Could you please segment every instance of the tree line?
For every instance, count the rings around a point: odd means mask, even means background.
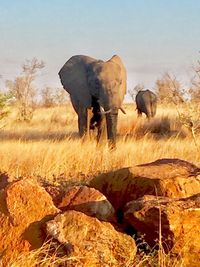
[[[26,60],[22,65],[21,75],[17,76],[14,80],[6,80],[5,83],[6,92],[0,92],[0,119],[7,114],[6,110],[6,106],[10,105],[14,105],[17,109],[18,114],[17,115],[18,120],[23,121],[31,121],[35,107],[46,107],[46,108],[58,105],[63,105],[69,101],[69,97],[66,91],[61,88],[54,88],[47,86],[41,89],[40,92],[35,88],[34,82],[37,76],[39,71],[45,67],[44,62],[34,58],[31,60]]]
[[[6,108],[8,104],[17,107],[18,112],[17,116],[19,120],[30,121],[33,115],[34,109],[39,106],[48,108],[53,106],[66,104],[69,100],[69,96],[66,91],[61,88],[52,88],[47,86],[38,91],[34,85],[34,82],[40,70],[44,68],[45,66],[44,62],[37,59],[36,57],[30,60],[27,60],[22,64],[21,75],[17,76],[14,80],[9,80],[5,81],[6,93],[0,92],[0,119],[5,116],[8,112]],[[165,72],[162,77],[156,80],[153,90],[157,95],[160,103],[166,104],[170,104],[172,103],[176,105],[182,103],[200,103],[200,61],[198,61],[196,66],[193,68],[194,74],[191,80],[190,88],[184,88],[176,76]],[[129,89],[127,94],[135,101],[135,96],[139,90],[143,90],[145,86],[138,84],[133,88]]]

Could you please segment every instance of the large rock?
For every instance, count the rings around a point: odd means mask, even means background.
[[[122,209],[127,202],[137,199],[145,195],[153,195],[164,196],[173,198],[180,197],[187,197],[200,192],[200,169],[188,162],[177,159],[162,159],[151,163],[136,166],[129,168],[125,168],[102,174],[96,177],[91,181],[90,185],[104,194],[108,199],[116,210],[118,209]]]
[[[52,219],[59,211],[54,205],[51,198],[47,192],[33,179],[29,179],[27,178],[10,184],[3,190],[0,191],[0,238],[1,236],[0,245],[0,251],[7,259],[16,256],[22,252],[22,251],[26,251],[31,249],[40,247],[44,241],[44,237],[41,230],[41,225],[48,220]]]
[[[102,222],[95,218],[86,215],[77,211],[67,211],[62,214],[57,215],[52,221],[47,222],[47,234],[60,242],[66,249],[71,259],[72,259],[70,263],[68,260],[69,266],[91,266],[89,267],[98,266],[134,266],[133,262],[136,252],[136,246],[134,241],[131,237],[119,232],[117,232],[111,224],[107,222]]]
[[[97,190],[93,188],[90,188],[86,186],[73,186],[71,187],[70,187],[66,190],[65,195],[58,206],[58,208],[62,210],[63,211],[70,210],[74,210],[82,212],[86,214],[87,215],[92,216],[104,221],[115,221],[115,213],[114,209],[111,204],[102,193],[101,193]]]
[[[9,183],[10,181],[11,183],[10,178],[7,174],[8,173],[1,173],[0,171],[0,190],[4,189]]]
[[[199,266],[200,262],[200,193],[188,198],[172,199],[164,197],[148,196],[144,196],[143,198],[127,203],[124,210],[124,219],[126,223],[132,226],[143,235],[145,240],[150,246],[154,246],[157,241],[158,243],[159,233],[162,237],[162,243],[164,248],[168,253],[169,249],[173,255],[179,255],[183,262],[183,266]]]
[[[43,185],[43,186],[48,193],[51,197],[55,206],[57,207],[60,203],[61,202],[63,197],[65,194],[65,193],[64,189],[60,186],[59,187],[57,186],[46,184],[48,185]]]

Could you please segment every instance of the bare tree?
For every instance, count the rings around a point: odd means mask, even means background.
[[[34,99],[36,95],[36,90],[33,85],[33,81],[35,80],[38,70],[42,69],[45,66],[43,61],[38,61],[38,59],[34,58],[31,60],[26,60],[26,61],[22,66],[22,72],[21,76],[19,76],[13,81],[6,81],[6,84],[10,91],[16,99],[16,101],[18,109],[18,119],[24,121],[30,121],[33,115]]]
[[[62,88],[56,88],[54,97],[55,99],[56,104],[59,105],[63,105],[69,102],[69,94]]]
[[[192,106],[190,101],[185,101],[184,99],[184,95],[186,92],[181,86],[181,85],[177,80],[175,76],[172,76],[168,74],[165,74],[164,79],[163,78],[164,83],[163,87],[160,87],[160,92],[163,93],[167,93],[168,91],[168,95],[162,94],[160,95],[163,96],[164,101],[172,103],[175,107],[177,111],[180,122],[190,131],[194,141],[196,147],[198,152],[200,152],[199,144],[198,144],[196,136],[200,129],[200,112],[199,108],[193,105]],[[180,105],[182,102],[182,106],[183,108],[182,109]]]
[[[55,106],[58,105],[62,105],[66,104],[69,100],[69,95],[65,90],[61,88],[57,88],[45,87],[41,92],[42,100],[41,102],[42,106],[47,107]]]
[[[181,85],[181,84],[174,75],[170,75],[169,73],[165,73],[162,77],[162,78],[157,80],[156,83],[156,92],[158,96],[161,103],[172,103],[172,102],[177,104],[179,103],[183,103],[184,101],[184,94],[185,92]]]
[[[193,66],[194,75],[191,80],[191,86],[189,90],[190,97],[192,102],[199,103],[200,99],[200,62],[198,59],[197,64],[194,68]]]
[[[0,92],[0,120],[7,116],[9,113],[8,107],[7,105],[7,101],[12,97],[9,94],[3,93]],[[1,126],[0,129],[2,128]]]
[[[129,89],[128,92],[129,95],[134,102],[135,100],[135,98],[138,92],[144,89],[144,85],[142,84],[137,84],[133,89]]]
[[[42,89],[41,93],[42,99],[42,106],[46,107],[50,107],[54,105],[55,104],[54,97],[54,93],[52,88],[50,87],[44,87],[46,88]]]

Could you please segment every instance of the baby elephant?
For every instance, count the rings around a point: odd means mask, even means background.
[[[148,90],[143,90],[138,92],[136,96],[136,107],[138,114],[138,116],[142,115],[142,113],[145,113],[147,118],[149,119],[154,117],[156,113],[157,105],[157,96],[151,91],[147,89]]]

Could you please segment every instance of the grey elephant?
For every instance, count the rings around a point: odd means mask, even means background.
[[[136,108],[139,116],[143,113],[147,115],[145,116],[149,119],[154,117],[156,113],[157,105],[157,96],[151,91],[147,89],[148,90],[142,90],[137,93],[136,98]]]
[[[103,121],[106,121],[107,136],[110,145],[114,147],[116,143],[118,112],[119,108],[123,111],[121,107],[126,91],[126,70],[119,56],[115,55],[107,61],[98,60],[84,55],[77,55],[70,58],[64,65],[59,72],[59,76],[64,89],[69,93],[72,104],[78,116],[78,123],[79,133],[81,137],[85,135],[89,128],[93,130],[96,126],[98,130],[97,138],[99,140],[102,133],[102,129]],[[93,114],[92,119],[88,114]]]

